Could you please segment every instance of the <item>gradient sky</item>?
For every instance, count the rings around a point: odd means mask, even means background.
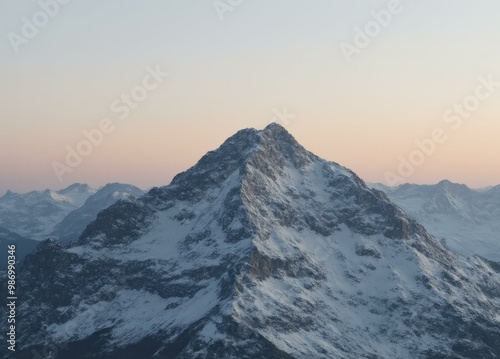
[[[190,167],[206,152],[215,148],[239,129],[249,127],[262,128],[283,108],[295,116],[286,127],[305,147],[322,157],[350,167],[368,182],[385,182],[385,171],[398,172],[399,156],[408,157],[416,148],[414,140],[428,138],[436,127],[442,128],[448,137],[406,180],[415,183],[434,183],[445,178],[474,187],[482,187],[500,183],[500,87],[456,130],[442,119],[443,113],[475,91],[480,76],[500,79],[500,2],[492,0],[401,1],[402,12],[394,16],[388,26],[348,64],[340,49],[340,42],[353,43],[356,27],[363,28],[372,18],[371,11],[387,8],[388,1],[316,0],[245,0],[220,20],[211,0],[121,1],[74,0],[62,8],[16,55],[9,41],[9,33],[22,34],[23,18],[31,19],[41,8],[37,1],[0,0],[0,122],[0,196],[8,189],[21,192],[33,189],[61,188],[75,182],[83,182],[98,187],[108,182],[128,182],[144,188],[168,184],[175,174]],[[82,131],[97,127],[100,119],[112,118],[117,126],[61,184],[50,167],[55,160],[64,163],[67,146],[75,147],[83,138]],[[171,75],[125,120],[117,120],[109,108],[113,100],[140,84],[146,73],[145,67],[158,65]]]

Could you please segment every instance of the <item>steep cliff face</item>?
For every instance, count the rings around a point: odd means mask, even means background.
[[[23,262],[19,274],[19,297],[23,299],[19,314],[19,344],[24,351],[19,357],[32,357],[31,350],[41,351],[46,344],[59,345],[57,358],[452,358],[497,358],[500,354],[500,276],[489,263],[478,258],[466,259],[451,253],[381,192],[369,188],[351,171],[337,164],[322,160],[299,145],[280,125],[272,124],[263,130],[242,130],[226,141],[219,149],[208,153],[191,169],[176,176],[169,186],[154,189],[139,199],[125,199],[101,212],[70,248],[48,240]]]
[[[115,203],[119,200],[134,197],[139,197],[144,194],[144,191],[132,185],[117,183],[110,183],[101,188],[86,200],[82,206],[66,215],[62,221],[55,226],[49,238],[55,238],[60,242],[66,244],[78,239],[81,234],[85,229],[87,225],[95,220],[99,212]]]

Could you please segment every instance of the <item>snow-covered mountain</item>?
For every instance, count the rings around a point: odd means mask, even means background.
[[[63,243],[67,243],[78,238],[88,224],[96,219],[97,213],[120,200],[132,196],[137,197],[143,195],[144,191],[132,185],[116,183],[106,185],[98,190],[93,189],[86,185],[77,183],[59,191],[46,190],[42,191],[33,191],[26,194],[19,194],[8,191],[6,195],[0,198],[0,225],[5,227],[5,229],[39,241],[49,238],[56,239]]]
[[[71,212],[59,223],[55,226],[53,231],[49,236],[58,240],[62,243],[69,243],[70,241],[77,240],[88,224],[96,219],[98,213],[121,199],[125,199],[131,197],[138,197],[144,194],[144,191],[132,185],[116,183],[112,183],[104,186],[86,200],[83,206]]]
[[[68,248],[54,241],[45,241],[19,267],[19,297],[23,299],[18,315],[18,358],[31,358],[48,347],[57,348],[59,359],[164,358],[174,359],[283,358],[500,358],[500,269],[479,257],[465,258],[451,252],[390,200],[383,192],[370,188],[351,171],[335,163],[325,161],[304,149],[280,125],[272,124],[262,130],[242,130],[227,140],[219,149],[207,153],[194,167],[176,176],[170,185],[153,189],[140,198],[122,200],[99,213],[96,220],[87,227],[77,242]]]
[[[88,197],[95,193],[95,190],[84,184],[74,184],[60,191],[45,190],[43,191],[34,191],[24,194],[20,194],[9,191],[0,199],[0,226],[26,237],[38,240],[47,239],[54,226],[58,223],[70,212],[81,207]]]
[[[471,189],[465,185],[444,180],[435,185],[424,185],[406,184],[396,187],[389,187],[377,184],[372,186],[385,192],[390,199],[425,226],[427,230],[437,238],[445,240],[449,248],[465,256],[480,255],[489,259],[500,262],[500,185],[483,190],[477,190]]]

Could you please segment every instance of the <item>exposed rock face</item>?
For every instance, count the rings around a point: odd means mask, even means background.
[[[43,344],[59,344],[57,358],[176,358],[479,358],[496,358],[500,355],[500,276],[490,263],[480,258],[465,259],[450,252],[381,192],[369,188],[351,171],[335,163],[324,161],[303,148],[279,125],[273,124],[261,131],[251,129],[238,132],[215,151],[209,152],[191,169],[176,176],[169,186],[154,189],[139,199],[123,200],[101,212],[76,243],[67,248],[53,241],[46,242],[23,262],[19,272],[19,296],[23,304],[19,311],[19,346],[25,351],[18,358],[32,358],[31,350],[43,351]]]
[[[66,215],[62,221],[55,226],[49,238],[55,238],[60,242],[66,244],[78,239],[89,223],[93,222],[96,218],[98,213],[104,209],[112,205],[121,199],[130,199],[133,197],[139,197],[145,193],[142,190],[132,185],[117,183],[110,183],[100,189],[86,200],[82,206]]]

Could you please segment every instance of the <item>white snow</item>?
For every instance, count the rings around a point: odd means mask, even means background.
[[[438,239],[445,239],[448,247],[455,252],[467,257],[475,255],[480,255],[491,260],[500,261],[500,196],[496,195],[495,188],[483,191],[455,188],[456,186],[440,190],[439,185],[431,186],[424,186],[412,185],[404,190],[404,187],[395,188],[378,186],[379,189],[384,190],[392,201],[397,204],[418,221],[425,226],[428,231]]]

